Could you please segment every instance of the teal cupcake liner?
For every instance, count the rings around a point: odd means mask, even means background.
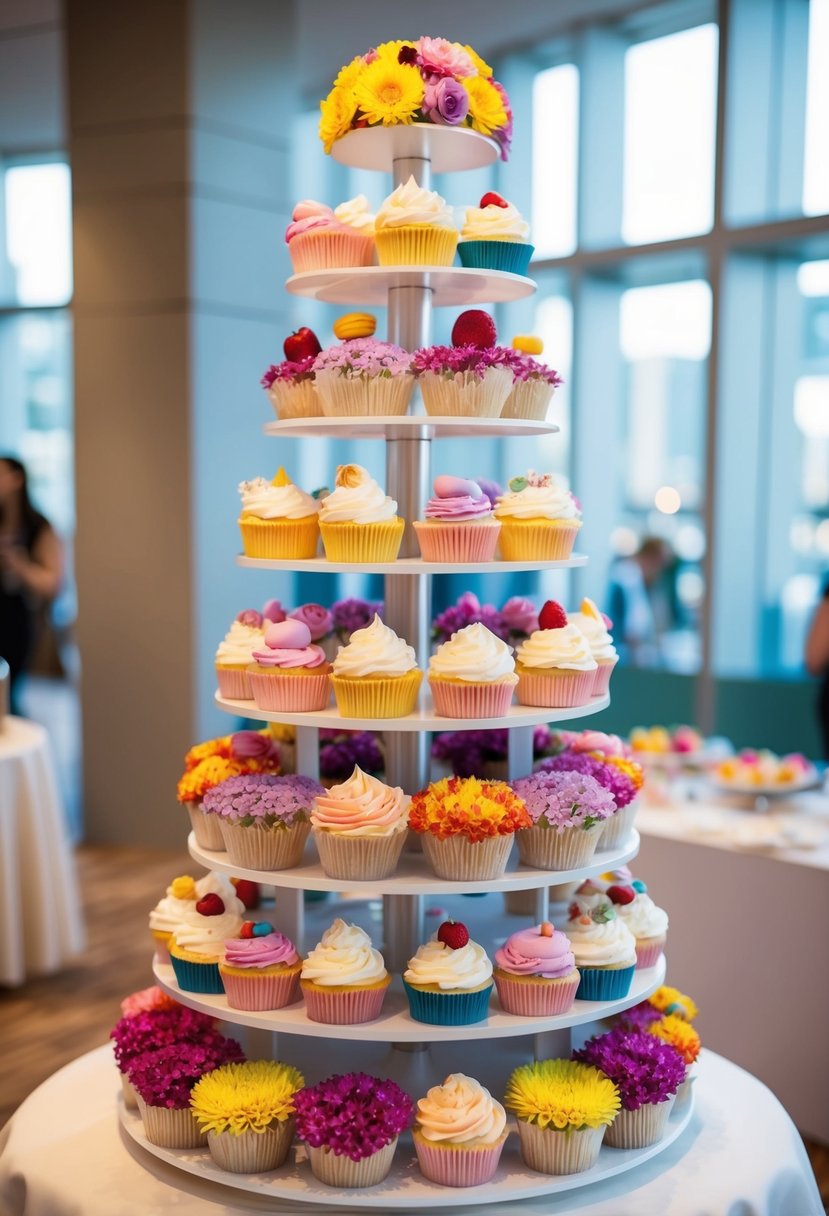
[[[534,245],[518,242],[490,240],[462,240],[457,246],[460,262],[464,267],[488,269],[526,275],[534,250]]]
[[[183,959],[171,956],[171,961],[179,988],[183,991],[207,994],[224,994],[224,987],[219,971],[218,963],[196,963]]]
[[[428,1024],[449,1026],[468,1025],[485,1020],[488,1014],[489,1000],[495,984],[490,984],[487,988],[469,993],[447,993],[424,991],[414,988],[404,980],[404,987],[409,1003],[410,1014],[414,1020]]]
[[[576,995],[576,999],[592,1001],[602,1001],[622,999],[628,995],[636,968],[635,964],[626,968],[612,969],[579,967],[581,980]]]

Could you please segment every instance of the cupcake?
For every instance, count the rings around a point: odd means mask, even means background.
[[[334,660],[331,681],[340,714],[344,717],[367,718],[390,718],[404,716],[414,711],[423,674],[417,667],[414,649],[399,637],[375,615],[370,625],[353,633],[348,644],[340,648]]]
[[[699,1016],[699,1010],[694,1000],[676,988],[668,985],[661,985],[648,999],[648,1003],[663,1016],[677,1016],[688,1022],[692,1022]]]
[[[612,795],[592,777],[577,773],[539,772],[513,782],[513,788],[524,803],[533,825],[517,834],[519,857],[523,864],[546,870],[569,870],[588,864],[592,859],[602,834],[604,820],[616,810]]]
[[[261,379],[261,384],[267,393],[278,419],[283,420],[295,418],[320,416],[322,412],[321,402],[315,388],[314,363],[316,354],[297,360],[287,359],[276,365],[270,366]]]
[[[242,502],[242,512],[239,522],[244,552],[247,557],[280,560],[310,559],[316,556],[319,534],[318,521],[319,503],[292,483],[284,470],[280,468],[271,483],[260,477],[240,483],[239,490]]]
[[[411,368],[411,356],[400,346],[368,337],[346,340],[321,352],[314,361],[315,385],[324,415],[328,417],[383,417],[406,415],[414,384]]]
[[[129,1109],[138,1109],[137,1093],[127,1076],[133,1060],[144,1053],[181,1041],[197,1041],[207,1032],[215,1030],[215,1019],[209,1015],[197,1012],[179,1004],[156,987],[135,994],[121,1003],[122,1017],[110,1033],[117,1068],[121,1077],[124,1104]]]
[[[450,266],[453,262],[458,239],[452,210],[441,196],[418,185],[411,174],[407,181],[398,186],[382,203],[375,217],[375,239],[379,265],[410,266],[415,265],[438,266]]]
[[[635,879],[628,883],[614,883],[607,888],[606,895],[615,906],[617,915],[633,934],[636,944],[637,968],[642,969],[655,966],[665,946],[668,923],[668,914],[656,905],[647,893],[647,888],[641,880]]]
[[[261,1173],[279,1168],[286,1160],[294,1132],[294,1101],[296,1093],[305,1084],[303,1075],[295,1068],[279,1061],[262,1060],[225,1064],[202,1076],[193,1087],[190,1096],[190,1110],[197,1125],[206,1135],[211,1157],[220,1168],[237,1173]]]
[[[426,413],[433,416],[499,417],[513,383],[512,372],[504,364],[499,349],[483,349],[473,345],[436,346],[420,349],[412,358],[412,367],[422,392]]]
[[[465,1187],[482,1185],[494,1177],[508,1133],[505,1108],[476,1080],[461,1073],[449,1074],[442,1084],[432,1087],[417,1103],[413,1139],[421,1173],[429,1180],[445,1186]]]
[[[609,620],[600,611],[591,599],[586,597],[582,600],[579,613],[568,613],[568,622],[578,628],[586,640],[591,654],[597,664],[592,691],[593,696],[605,695],[608,690],[611,674],[618,660],[618,654],[613,644],[612,636],[609,630]]]
[[[339,879],[364,881],[384,879],[394,872],[407,835],[408,799],[401,788],[389,786],[356,766],[347,780],[316,796],[311,818],[313,836],[326,876]]]
[[[429,661],[428,677],[436,715],[454,718],[501,718],[507,714],[518,679],[511,648],[479,621],[454,632],[449,640],[440,645]]]
[[[372,946],[370,938],[361,928],[337,918],[324,933],[320,941],[303,962],[300,982],[308,1016],[311,1021],[333,1024],[355,1024],[370,1021],[379,1016],[390,980],[382,955]]]
[[[432,869],[439,877],[455,881],[491,880],[500,877],[505,870],[516,831],[530,827],[532,822],[523,802],[506,783],[482,781],[475,777],[451,777],[433,783],[413,796],[409,812],[409,825],[421,838],[424,852]]]
[[[432,498],[427,503],[424,521],[413,521],[423,561],[461,563],[490,561],[494,557],[500,526],[494,518],[490,501],[484,494],[477,482],[444,475],[435,479]]]
[[[223,896],[211,890],[202,896],[183,913],[181,921],[176,925],[168,947],[173,968],[179,988],[186,992],[221,994],[224,990],[219,971],[219,964],[227,940],[238,935],[244,919],[245,909],[241,900],[227,892]]]
[[[628,837],[636,811],[635,797],[642,782],[642,767],[621,756],[617,757],[603,752],[578,753],[568,749],[559,754],[542,760],[539,766],[539,771],[579,772],[591,775],[612,794],[617,809],[615,813],[605,820],[600,843],[603,851],[621,845]],[[595,735],[600,732],[584,732]]]
[[[458,254],[462,266],[494,270],[526,275],[534,248],[528,241],[530,228],[516,207],[491,190],[482,197],[478,206],[467,208],[458,246]]]
[[[685,1078],[685,1064],[680,1054],[666,1042],[646,1032],[629,1032],[618,1028],[592,1039],[573,1055],[575,1059],[596,1067],[617,1086],[622,1107],[606,1134],[606,1143],[612,1147],[623,1149],[643,1148],[655,1143],[664,1135],[677,1091]]]
[[[397,502],[385,494],[379,485],[362,466],[350,464],[338,466],[335,479],[335,489],[322,500],[319,521],[326,557],[333,562],[357,563],[392,562],[397,558],[405,526],[404,520],[397,515]]]
[[[677,1090],[676,1101],[677,1107],[690,1097],[691,1088],[695,1075],[695,1065],[701,1050],[700,1036],[685,1018],[677,1014],[662,1016],[653,1021],[645,1028],[647,1032],[666,1042],[678,1052],[686,1066],[685,1077]]]
[[[169,962],[169,943],[176,925],[180,922],[185,912],[189,911],[199,897],[197,893],[195,881],[190,875],[176,877],[167,888],[166,892],[149,914],[149,927],[156,953],[160,961]]]
[[[516,477],[509,482],[508,491],[498,498],[494,514],[502,525],[500,544],[502,558],[506,561],[560,561],[570,558],[581,523],[579,506],[571,493],[556,483],[552,474],[540,474],[530,471],[526,476]]]
[[[411,1122],[413,1104],[411,1098],[391,1080],[375,1078],[363,1073],[351,1073],[330,1077],[316,1085],[300,1090],[294,1097],[297,1137],[305,1142],[312,1171],[316,1179],[327,1185],[340,1188],[364,1188],[380,1184],[390,1170],[399,1135]]]
[[[636,941],[627,926],[617,917],[615,907],[600,889],[591,889],[589,880],[578,889],[568,911],[569,915],[565,930],[570,942],[581,977],[577,998],[582,1000],[607,1001],[623,999],[629,992],[636,966]]]
[[[521,1016],[544,1017],[566,1013],[573,1006],[580,979],[568,938],[548,921],[513,933],[495,955],[494,978],[500,1002],[506,1012]]]
[[[245,868],[263,871],[284,870],[300,864],[310,828],[310,811],[314,798],[323,788],[310,778],[294,774],[279,776],[263,774],[249,774],[231,779],[214,788],[206,797],[206,811],[217,820],[231,862]]]
[[[135,1089],[146,1137],[152,1143],[168,1149],[193,1149],[207,1145],[207,1136],[195,1120],[190,1107],[191,1091],[201,1077],[226,1063],[240,1063],[246,1058],[239,1043],[212,1030],[205,1030],[198,1039],[174,1041],[156,1049],[146,1051],[132,1060],[128,1072],[129,1079]]]
[[[300,995],[299,979],[302,962],[292,941],[266,921],[244,921],[241,927],[239,937],[226,941],[219,971],[230,1008],[255,1011],[280,1009],[297,1001]]]
[[[347,223],[337,216],[330,206],[312,200],[303,200],[295,206],[285,237],[294,271],[298,273],[320,270],[367,266],[372,263],[374,250],[372,235],[365,225],[361,228],[357,222]],[[367,201],[361,196],[341,206],[341,214],[350,214],[357,221],[361,199],[365,204],[364,219],[368,218]]]
[[[331,668],[322,647],[312,642],[311,632],[307,624],[294,618],[268,625],[261,642],[253,651],[247,674],[253,698],[258,708],[266,711],[301,712],[319,711],[326,708],[330,698],[329,679]]]
[[[253,695],[247,673],[254,649],[260,647],[264,639],[263,618],[256,610],[248,609],[239,613],[217,649],[215,657],[215,667],[220,695],[230,699],[251,700]]]
[[[518,679],[516,694],[519,704],[555,708],[578,707],[587,704],[591,699],[597,664],[584,637],[576,627],[568,622],[564,609],[556,601],[547,601],[539,614],[539,627],[516,651],[516,671]]]
[[[505,1096],[505,1106],[517,1116],[522,1159],[529,1168],[549,1175],[569,1175],[587,1170],[596,1164],[606,1129],[613,1124],[621,1107],[618,1087],[596,1067],[569,1060],[542,1060],[520,1066],[510,1075]]]
[[[185,758],[185,771],[177,784],[177,799],[186,807],[197,844],[202,848],[214,851],[224,851],[224,843],[218,823],[203,811],[203,800],[209,790],[231,777],[249,773],[277,773],[281,770],[279,753],[267,732],[240,731],[231,735],[208,741],[191,749]]]
[[[411,1016],[415,1021],[436,1025],[469,1025],[486,1020],[492,987],[492,964],[481,945],[471,940],[467,928],[459,922],[447,921],[441,925],[432,939],[420,946],[408,963],[403,979]]]
[[[308,602],[299,606],[287,614],[287,619],[300,621],[308,627],[311,635],[311,642],[320,645],[325,653],[326,659],[330,661],[334,656],[338,647],[335,631],[335,624],[332,611],[320,604],[312,602]]]
[[[561,385],[562,379],[556,371],[532,357],[532,353],[525,353],[518,344],[523,339],[515,338],[513,345],[519,347],[510,352],[509,366],[513,374],[512,388],[502,410],[501,416],[505,418],[520,418],[539,421],[544,421],[547,417],[550,402],[556,389]],[[539,352],[543,348],[540,343],[536,348]]]

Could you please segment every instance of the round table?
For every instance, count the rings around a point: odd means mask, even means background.
[[[73,858],[60,797],[55,780],[47,733],[39,724],[12,716],[4,718],[0,732],[0,985],[20,985],[28,976],[55,972],[84,949],[85,940]]]
[[[292,1213],[332,1211],[315,1205],[291,1205],[236,1192],[177,1170],[142,1151],[121,1133],[115,1103],[120,1087],[109,1044],[75,1060],[46,1081],[20,1107],[0,1136],[0,1216],[138,1216],[175,1210],[177,1216],[242,1216],[249,1212]],[[459,1210],[515,1216],[705,1216],[739,1213],[745,1216],[823,1216],[816,1184],[798,1133],[782,1106],[760,1082],[722,1057],[704,1051],[695,1084],[696,1108],[689,1128],[672,1147],[637,1170],[577,1191],[502,1205]],[[460,1209],[429,1208],[431,1216]]]

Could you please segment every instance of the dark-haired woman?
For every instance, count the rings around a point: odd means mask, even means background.
[[[0,654],[9,663],[11,679],[10,706],[12,713],[19,713],[21,680],[30,662],[35,645],[38,610],[57,596],[63,576],[63,550],[60,540],[49,522],[33,506],[29,496],[26,471],[22,463],[11,456],[0,456]]]

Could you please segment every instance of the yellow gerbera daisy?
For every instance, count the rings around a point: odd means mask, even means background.
[[[333,143],[349,131],[357,108],[357,104],[352,89],[335,87],[320,105],[321,115],[319,127],[319,136],[323,143],[325,154],[330,153]]]
[[[469,113],[472,127],[487,136],[507,124],[507,115],[501,96],[489,80],[479,76],[463,78],[461,82],[467,91],[469,99]]]
[[[488,79],[493,77],[493,70],[491,66],[477,54],[471,46],[462,44],[454,44],[461,46],[469,56],[475,66],[477,71],[480,76]]]
[[[389,125],[411,123],[423,100],[424,84],[417,67],[397,63],[396,59],[380,57],[367,67],[353,88],[353,94],[359,108],[369,123]]]
[[[520,1066],[510,1076],[503,1104],[519,1118],[540,1128],[565,1129],[595,1128],[612,1123],[621,1106],[617,1086],[594,1067],[567,1060],[546,1060]]]
[[[350,63],[345,65],[341,68],[334,81],[333,88],[339,88],[348,89],[352,88],[354,84],[364,70],[366,66],[364,59],[360,56],[355,56]]]

